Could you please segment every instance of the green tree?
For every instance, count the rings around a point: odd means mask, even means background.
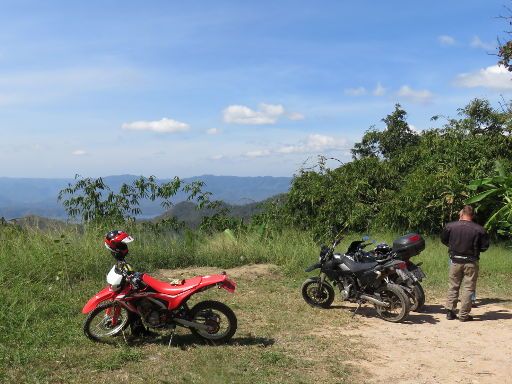
[[[400,104],[396,104],[393,112],[381,120],[386,124],[386,128],[382,131],[378,131],[372,128],[365,133],[360,143],[356,143],[352,151],[354,158],[373,157],[381,156],[385,159],[391,159],[398,156],[402,152],[409,147],[417,144],[419,140],[419,136],[411,129],[406,119],[407,113],[402,109]]]
[[[508,71],[512,71],[512,41],[510,40],[503,42],[498,38],[498,55],[499,59],[498,64],[506,67]],[[512,15],[511,17],[512,12],[508,7],[507,10],[510,16],[505,16],[501,16],[502,19],[506,20],[506,23],[510,26],[512,26]],[[506,32],[509,37],[512,31],[506,31]]]
[[[170,182],[159,184],[154,176],[146,177],[141,176],[130,184],[122,184],[118,192],[112,191],[110,187],[104,183],[103,178],[82,178],[77,174],[74,184],[70,182],[67,187],[60,191],[57,199],[62,202],[69,217],[82,220],[86,223],[121,222],[128,220],[133,220],[135,216],[141,214],[140,201],[145,198],[152,201],[161,200],[162,207],[169,208],[172,204],[171,199],[180,190],[187,192],[189,201],[194,199],[198,201],[201,208],[209,203],[209,197],[210,193],[202,191],[203,184],[200,180],[187,184],[176,177]]]
[[[430,233],[439,232],[445,223],[452,220],[471,193],[467,186],[472,180],[482,178],[491,173],[495,160],[500,158],[507,167],[512,163],[511,111],[509,106],[503,106],[499,109],[493,108],[487,100],[475,99],[459,110],[457,117],[447,119],[441,127],[426,130],[419,134],[412,132],[406,121],[406,113],[397,104],[394,111],[383,120],[386,124],[386,129],[382,131],[372,130],[365,133],[361,142],[356,144],[353,149],[354,160],[334,169],[328,169],[322,161],[315,169],[301,170],[295,177],[281,213],[296,227],[313,230],[319,237],[335,233],[347,223],[350,230],[365,231],[373,227],[393,229],[397,231],[414,230]],[[439,116],[432,121],[439,122]]]

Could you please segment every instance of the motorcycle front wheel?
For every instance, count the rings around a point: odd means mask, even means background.
[[[308,304],[314,307],[329,308],[333,301],[335,295],[334,290],[331,285],[325,282],[321,283],[320,278],[318,277],[314,277],[306,280],[303,284],[301,289],[303,298]]]
[[[100,304],[92,311],[88,315],[84,322],[83,329],[85,335],[90,339],[96,341],[104,341],[121,333],[126,328],[129,323],[129,311],[118,303],[116,302],[106,302]]]
[[[237,329],[237,318],[233,311],[226,305],[220,302],[214,301],[204,301],[197,304],[191,309],[190,314],[191,321],[206,325],[208,330],[189,328],[194,335],[206,340],[221,343],[229,341],[235,333]]]
[[[401,322],[406,318],[410,310],[410,301],[406,294],[400,286],[393,284],[386,284],[375,291],[376,294],[380,296],[380,300],[387,304],[387,306],[383,306],[375,304],[375,307],[379,316],[383,319],[390,322]]]

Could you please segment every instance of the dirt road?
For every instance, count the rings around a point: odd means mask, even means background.
[[[427,304],[423,313],[412,313],[406,322],[401,324],[388,323],[377,318],[370,308],[364,309],[360,318],[362,325],[346,332],[350,337],[359,337],[373,345],[371,360],[363,362],[363,367],[370,375],[364,382],[371,383],[419,384],[486,383],[512,383],[512,308],[501,306],[499,300],[482,299],[477,308],[471,310],[475,320],[471,322],[447,321],[441,304]]]
[[[363,306],[355,317],[342,328],[331,320],[324,327],[314,329],[312,335],[328,339],[335,349],[338,341],[349,337],[355,345],[360,346],[361,351],[356,351],[354,361],[348,362],[361,374],[356,383],[428,384],[463,384],[512,383],[512,303],[493,299],[482,299],[472,311],[475,321],[462,323],[457,320],[448,321],[440,301],[427,303],[422,313],[412,312],[405,322],[396,324],[387,322],[378,318],[372,306]],[[273,275],[280,269],[274,265],[261,265],[244,266],[227,270],[229,275],[236,279],[243,278],[247,289],[253,284],[261,284],[261,280]],[[211,268],[188,268],[183,270],[160,270],[160,275],[168,277],[182,277],[219,271]],[[335,300],[332,311],[349,311],[355,309],[355,305]],[[316,312],[307,307],[310,316],[318,316],[320,312]],[[297,305],[304,305],[302,298],[297,295]],[[367,360],[361,360],[361,354],[368,356]]]

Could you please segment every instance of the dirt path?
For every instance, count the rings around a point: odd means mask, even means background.
[[[422,313],[411,313],[405,322],[396,324],[384,321],[376,317],[375,310],[369,305],[363,306],[351,322],[340,331],[340,326],[333,324],[326,324],[322,330],[316,330],[314,334],[329,338],[334,341],[338,338],[348,337],[361,347],[369,358],[365,361],[358,358],[351,362],[358,370],[362,369],[364,376],[356,381],[363,383],[424,384],[463,384],[512,383],[512,306],[510,302],[506,303],[491,299],[481,299],[477,308],[472,310],[475,321],[462,323],[457,320],[447,321],[442,305],[433,302],[427,303]],[[235,279],[243,278],[247,285],[260,283],[260,277],[272,276],[280,269],[272,264],[244,266],[227,270],[228,274]],[[157,273],[164,277],[183,278],[198,274],[219,273],[217,268],[186,268],[181,270],[161,270]],[[344,303],[340,306],[340,302],[335,300],[332,311],[349,311],[355,309],[355,305]]]
[[[375,317],[375,312],[369,308],[365,309],[359,317],[361,325],[345,333],[353,337],[359,337],[373,345],[373,359],[363,362],[363,367],[372,375],[364,382],[373,383],[442,384],[461,383],[512,383],[512,310],[496,304],[494,300],[483,299],[477,308],[471,310],[475,320],[471,322],[447,321],[442,306],[437,304],[427,304],[423,313],[412,313],[404,324],[395,324],[383,321]],[[360,361],[354,363],[360,365]]]

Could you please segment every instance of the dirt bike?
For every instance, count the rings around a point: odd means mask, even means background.
[[[354,259],[354,254],[356,245],[354,241],[345,254],[334,253],[335,248],[342,239],[338,236],[331,247],[323,246],[320,252],[319,262],[308,267],[305,271],[310,272],[316,269],[320,269],[320,276],[309,278],[304,282],[301,289],[304,300],[310,305],[314,307],[328,308],[333,302],[335,294],[331,283],[339,288],[343,300],[358,303],[358,306],[354,312],[354,316],[363,303],[369,303],[375,306],[378,316],[387,321],[394,322],[402,322],[407,316],[410,309],[410,301],[403,289],[399,285],[388,282],[386,278],[402,268],[406,268],[406,263],[399,260],[360,262]]]
[[[233,311],[226,305],[217,301],[201,301],[191,308],[186,304],[192,295],[213,287],[222,288],[233,294],[237,284],[224,273],[212,275],[198,276],[189,279],[166,282],[157,279],[146,273],[134,272],[130,264],[123,260],[116,263],[107,275],[107,286],[90,299],[82,309],[83,314],[88,314],[83,326],[83,331],[88,338],[95,341],[106,341],[120,334],[132,323],[141,319],[145,326],[152,328],[166,328],[172,331],[169,346],[172,340],[176,326],[188,328],[195,335],[205,340],[222,343],[227,341],[235,334],[237,327],[237,319]]]

